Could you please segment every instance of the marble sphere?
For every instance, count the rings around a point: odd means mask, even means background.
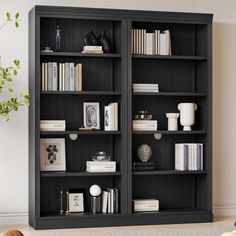
[[[95,184],[91,186],[90,189],[90,194],[95,197],[99,196],[101,193],[101,187],[98,185]]]

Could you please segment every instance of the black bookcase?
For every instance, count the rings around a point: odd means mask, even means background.
[[[151,224],[206,222],[212,221],[212,73],[212,14],[120,10],[42,6],[36,6],[29,12],[29,87],[31,98],[29,117],[29,221],[30,225],[37,229],[55,228],[109,226]],[[41,91],[41,63],[49,61],[83,63],[83,92],[57,91]],[[171,33],[172,51],[172,56],[144,55],[131,55],[131,32],[133,28],[153,30],[158,28],[162,30],[169,29]],[[40,138],[52,138],[63,137],[66,141],[66,172],[40,172]],[[204,171],[174,171],[174,144],[181,142],[199,142],[204,144]],[[89,187],[95,183],[103,187],[117,187],[120,191],[120,208],[118,214],[91,214],[90,207]],[[179,125],[179,131],[167,131],[167,119],[164,113],[171,112],[177,112],[177,105],[181,102],[194,102],[199,106],[196,115],[196,121],[192,131],[184,132]],[[69,188],[86,188],[85,201],[85,212],[66,216],[59,216],[59,194],[61,189],[65,191]],[[92,28],[96,35],[104,29],[112,43],[112,54],[82,54],[83,38]],[[85,164],[87,160],[91,160],[91,156],[99,150],[107,150],[118,164],[116,173],[85,173]],[[100,102],[101,118],[101,129],[97,131],[79,131],[83,118],[83,101]],[[136,160],[136,150],[139,145],[144,143],[151,145],[153,149],[153,158],[156,170],[132,172],[132,161]],[[158,131],[132,132],[132,117],[141,109],[149,110],[158,122]],[[119,102],[119,131],[104,132],[103,121],[103,107],[111,102]],[[160,200],[160,211],[156,213],[132,213],[132,199],[153,198]],[[61,119],[66,120],[68,130],[59,132],[48,131],[40,132],[39,123],[40,119]],[[134,83],[159,83],[160,93],[132,93],[132,85]],[[61,42],[61,52],[40,52],[44,47],[49,46],[55,49],[55,26],[58,22],[63,30]],[[78,138],[75,142],[68,138],[71,133],[78,133]],[[163,134],[159,141],[154,138],[155,133]]]

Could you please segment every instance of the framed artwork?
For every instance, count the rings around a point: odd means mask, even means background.
[[[40,139],[40,159],[41,171],[66,171],[65,149],[65,139],[63,138],[47,138],[43,139]]]
[[[97,102],[84,102],[83,105],[83,113],[84,127],[87,129],[95,129],[99,130],[100,128],[100,112],[99,103]]]
[[[84,212],[84,195],[85,191],[81,189],[71,189],[68,191],[69,199],[69,212],[71,213],[80,212]]]

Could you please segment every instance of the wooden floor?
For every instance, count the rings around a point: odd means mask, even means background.
[[[0,226],[0,231],[1,235],[5,230],[12,229],[17,229],[23,232],[25,236],[88,236],[119,236],[123,235],[128,236],[144,236],[148,235],[155,236],[201,236],[220,236],[224,232],[235,230],[234,224],[236,217],[215,217],[213,223],[189,224],[167,225],[138,226],[120,227],[89,228],[75,229],[49,230],[40,230],[36,231],[27,225],[4,225]]]

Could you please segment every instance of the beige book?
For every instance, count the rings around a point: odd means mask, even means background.
[[[41,90],[44,91],[45,89],[45,65],[46,64],[42,63],[41,72]]]
[[[62,66],[62,91],[65,91],[65,63],[63,63]]]
[[[49,64],[45,63],[45,67],[44,74],[45,79],[44,86],[46,92],[48,89],[48,65]]]
[[[75,91],[82,91],[82,64],[80,63],[76,65],[76,71],[75,69],[76,73],[74,74],[76,74],[75,81]]]

